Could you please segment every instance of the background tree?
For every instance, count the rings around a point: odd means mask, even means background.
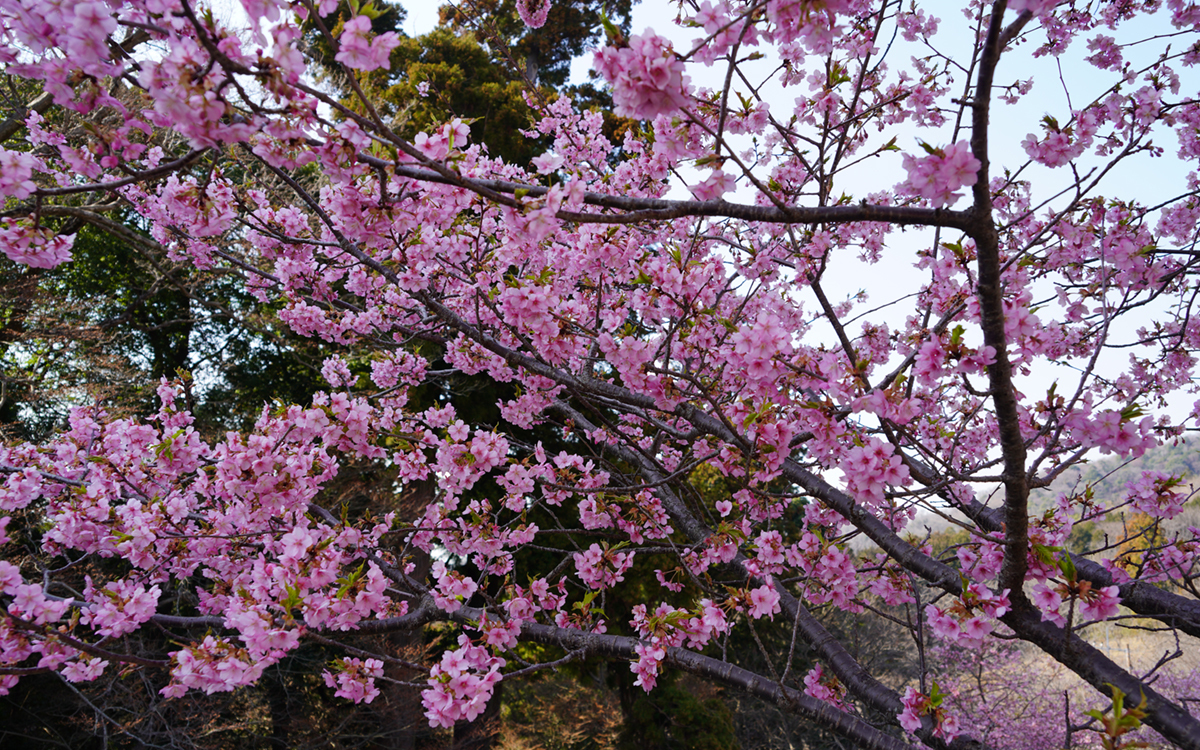
[[[442,23],[452,27],[471,30],[506,59],[511,71],[533,83],[561,89],[568,81],[571,63],[603,40],[605,22],[629,34],[632,2],[628,0],[569,0],[551,3],[541,24],[534,29],[524,22],[518,10],[519,5],[533,6],[538,3],[521,3],[516,0],[471,0],[467,3],[442,5],[440,14]]]

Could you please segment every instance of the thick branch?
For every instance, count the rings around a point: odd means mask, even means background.
[[[0,143],[4,142],[11,138],[23,127],[29,112],[33,111],[43,115],[53,103],[53,96],[48,92],[44,92],[33,100],[17,115],[6,119],[0,125]]]
[[[1010,590],[1010,597],[1017,604],[1025,600],[1023,588],[1027,566],[1028,542],[1028,482],[1025,468],[1027,455],[1020,427],[1020,414],[1012,381],[1012,366],[1008,357],[999,248],[999,236],[993,216],[989,178],[988,137],[990,98],[996,69],[1002,49],[1001,40],[1004,1],[994,5],[981,58],[973,102],[971,149],[981,164],[973,190],[972,222],[967,232],[976,242],[978,269],[978,295],[984,344],[993,350],[995,359],[987,368],[991,397],[994,403],[1003,463],[1006,527],[1004,562],[999,577],[999,588]]]
[[[1200,601],[1175,594],[1151,584],[1138,581],[1115,584],[1112,575],[1100,564],[1082,555],[1072,554],[1071,558],[1080,577],[1099,587],[1118,585],[1122,605],[1141,615],[1154,618],[1191,636],[1200,638]],[[1003,521],[1000,513],[995,509],[989,508],[973,500],[962,508],[983,531],[997,532],[1003,528]]]
[[[964,212],[916,207],[871,205],[864,202],[856,205],[813,207],[789,207],[761,206],[733,203],[724,200],[694,201],[671,200],[588,192],[584,196],[585,205],[618,210],[621,214],[603,214],[559,211],[557,215],[560,220],[583,223],[629,223],[666,220],[689,217],[720,217],[767,223],[802,224],[842,224],[852,222],[873,221],[902,226],[936,226],[966,229],[970,216]],[[535,198],[543,196],[550,191],[547,187],[510,181],[461,177],[449,177],[433,170],[414,166],[395,164],[359,153],[360,160],[374,167],[391,169],[398,176],[424,182],[452,185],[482,194],[525,195]]]
[[[1079,637],[1053,624],[1041,621],[1038,613],[1030,608],[1008,613],[1001,620],[1008,625],[1023,639],[1036,645],[1097,689],[1111,696],[1110,686],[1114,686],[1132,699],[1131,704],[1136,705],[1144,695],[1147,702],[1145,723],[1180,748],[1187,750],[1200,750],[1200,719],[1192,716],[1154,690],[1150,686],[1119,667],[1104,654]]]
[[[901,739],[887,735],[858,718],[793,689],[782,686],[746,669],[682,648],[667,648],[665,661],[675,667],[725,685],[738,688],[758,697],[772,702],[854,742],[858,747],[885,750],[908,750],[908,745]],[[598,634],[531,623],[522,624],[521,640],[558,646],[569,651],[580,651],[613,659],[629,660],[638,658],[634,648],[642,642],[630,637]]]
[[[779,594],[782,608],[795,623],[802,638],[829,667],[850,693],[881,713],[892,716],[898,715],[903,708],[899,695],[870,674],[830,631],[804,605],[783,583],[775,580],[774,587]],[[648,482],[656,486],[656,491],[672,520],[694,544],[704,544],[714,533],[697,518],[668,484],[659,468],[642,453],[615,445],[602,446],[604,451],[614,454],[614,458],[636,467]],[[570,418],[589,432],[597,429],[585,416],[564,403],[558,401],[552,408]],[[941,749],[947,746],[944,740],[934,735],[935,724],[928,716],[917,735],[930,746]],[[732,562],[736,563],[742,581],[750,581],[751,577],[745,567],[747,556],[739,551]],[[963,742],[982,744],[964,737]],[[761,583],[763,579],[753,579]]]

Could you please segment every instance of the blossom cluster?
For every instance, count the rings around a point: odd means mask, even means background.
[[[973,186],[978,180],[978,173],[982,165],[973,153],[967,141],[960,141],[940,149],[926,146],[929,154],[921,158],[911,154],[904,155],[903,165],[909,177],[898,186],[898,190],[926,200],[938,208],[953,204],[962,195],[958,192],[961,188]]]
[[[430,687],[422,692],[422,701],[431,725],[449,727],[459,720],[472,721],[483,712],[501,676],[500,670],[505,664],[505,660],[491,655],[486,648],[472,645],[467,635],[459,637],[459,648],[444,653],[440,661],[432,667],[428,683]]]
[[[336,674],[326,671],[321,674],[327,687],[336,688],[335,695],[350,700],[355,703],[371,703],[380,693],[374,682],[375,678],[383,675],[383,662],[378,659],[363,659],[346,657],[335,661]]]
[[[614,111],[617,115],[642,119],[651,119],[661,114],[671,114],[688,105],[689,78],[683,73],[684,65],[675,55],[666,39],[648,30],[642,34],[632,36],[626,47],[606,47],[596,52],[594,66],[613,87]]]
[[[370,20],[366,15],[358,15],[346,22],[339,40],[339,47],[335,59],[350,68],[365,72],[390,67],[389,54],[402,42],[396,32],[388,32],[371,39],[367,38],[372,26]]]

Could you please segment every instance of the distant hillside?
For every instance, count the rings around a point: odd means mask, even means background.
[[[1127,460],[1111,457],[1086,463],[1068,470],[1048,489],[1035,490],[1030,502],[1037,511],[1045,510],[1062,492],[1082,491],[1088,484],[1092,485],[1097,500],[1114,500],[1124,492],[1126,483],[1135,480],[1142,471],[1153,470],[1180,475],[1195,487],[1200,487],[1200,441],[1181,440],[1175,444],[1168,444],[1148,452],[1139,459]]]
[[[1108,505],[1122,499],[1127,482],[1135,480],[1143,470],[1154,470],[1181,475],[1190,492],[1200,494],[1200,438],[1165,445],[1147,453],[1139,459],[1125,460],[1113,457],[1102,457],[1069,469],[1054,482],[1050,488],[1033,490],[1030,499],[1030,516],[1039,515],[1052,506],[1060,493],[1083,492],[1087,484],[1092,484],[1096,500]],[[918,536],[941,533],[959,528],[943,517],[944,512],[962,518],[957,512],[943,508],[940,514],[920,509],[906,530]],[[1189,504],[1191,510],[1174,520],[1173,525],[1196,524],[1200,513],[1196,507],[1200,500],[1194,497]],[[865,537],[860,537],[851,545],[857,550],[872,549],[874,543]],[[989,500],[984,494],[977,498],[985,503]],[[993,506],[999,502],[998,496],[991,499]],[[1111,522],[1119,523],[1119,519],[1107,519]]]

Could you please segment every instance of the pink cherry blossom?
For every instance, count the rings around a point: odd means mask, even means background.
[[[339,40],[339,47],[335,59],[350,68],[366,72],[389,67],[389,55],[400,43],[400,37],[394,32],[388,32],[377,36],[372,40],[367,36],[371,29],[371,19],[364,15],[358,15],[346,22]]]
[[[960,141],[942,149],[932,149],[929,155],[919,158],[910,154],[904,156],[904,167],[908,173],[908,179],[897,186],[898,190],[927,200],[935,207],[943,207],[951,204],[960,197],[959,189],[974,185],[978,180],[978,172],[982,164],[971,152],[968,141]]]
[[[769,584],[764,585],[751,590],[749,594],[751,606],[750,613],[753,618],[772,617],[781,611],[779,606],[780,596],[773,586]]]
[[[643,119],[651,119],[660,114],[671,114],[688,104],[689,78],[683,74],[684,66],[674,54],[665,38],[646,30],[643,34],[631,36],[627,47],[606,47],[595,54],[594,67],[613,86],[615,111],[618,115]]]
[[[1120,600],[1118,586],[1108,586],[1098,589],[1094,589],[1080,599],[1078,609],[1080,616],[1086,620],[1101,620],[1116,616],[1119,611]]]
[[[552,0],[517,0],[516,4],[518,15],[527,27],[534,29],[541,28],[545,23],[552,7]]]

